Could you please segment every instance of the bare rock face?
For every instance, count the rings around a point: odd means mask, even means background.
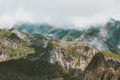
[[[115,72],[114,74],[110,80],[120,80],[120,66]]]
[[[110,80],[115,72],[114,68],[109,68],[104,71],[104,72],[101,80]]]
[[[54,64],[58,63],[61,67],[69,72],[71,76],[76,77],[77,77],[82,74],[82,73],[85,69],[95,54],[97,54],[97,50],[93,49],[76,42],[77,43],[68,43],[63,41],[59,41],[54,39],[55,40],[50,40],[48,43],[47,50],[46,48],[46,52],[45,56],[44,54],[42,58],[44,59],[43,60],[47,61],[53,64]]]
[[[100,80],[98,78],[105,80],[110,79],[114,73],[115,69],[117,69],[120,65],[119,60],[115,59],[117,58],[109,57],[109,55],[102,54],[104,53],[97,50],[84,45],[79,43],[71,43],[73,42],[69,43],[65,42],[54,39],[49,41],[48,42],[48,46],[46,47],[46,51],[45,53],[41,58],[46,61],[51,63],[54,64],[58,63],[61,67],[69,73],[70,73],[69,75],[73,77],[78,77],[82,75],[83,74],[84,74],[84,78],[82,77],[83,80],[87,80],[87,79],[89,80],[91,78],[93,80],[98,79],[96,80]]]
[[[99,54],[96,54],[88,65],[83,74],[80,78],[80,80],[120,80],[120,68],[119,68],[115,70],[114,67],[110,67],[107,65],[107,61],[105,59],[104,55],[101,53],[97,53]]]
[[[107,66],[106,62],[105,61],[104,55],[100,53],[99,53],[95,55],[92,60],[89,64],[84,72],[81,80],[101,80],[102,77],[105,70],[106,70]]]
[[[105,60],[104,55],[101,53],[99,53],[95,55],[92,60],[89,64],[87,68],[86,67],[86,71],[88,69],[98,68],[98,65],[100,67],[104,67],[105,68],[107,66]]]

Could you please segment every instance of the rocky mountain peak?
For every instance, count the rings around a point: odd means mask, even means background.
[[[86,71],[87,69],[91,70],[89,69],[95,69],[99,67],[97,66],[101,67],[105,67],[103,68],[107,67],[107,66],[104,55],[101,53],[97,53],[92,59],[88,66],[87,65]]]
[[[105,59],[104,55],[101,53],[97,53],[99,54],[96,54],[88,65],[83,74],[80,78],[82,80],[119,80],[120,78],[120,69],[119,66],[116,70],[114,67],[111,67],[107,65],[107,61]]]

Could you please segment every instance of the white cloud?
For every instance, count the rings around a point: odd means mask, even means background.
[[[33,14],[29,14],[31,13],[25,11],[21,9],[19,9],[19,10],[11,13],[7,12],[8,13],[2,13],[0,16],[0,26],[1,28],[6,27],[13,27],[16,23],[23,22],[29,22],[33,23],[35,20],[35,18],[31,15]]]
[[[120,19],[120,4],[119,6],[120,0],[28,0],[0,0],[0,26],[2,26],[3,28],[4,25],[8,27],[12,25],[12,27],[15,23],[20,22],[27,22],[25,21],[32,22],[46,22],[50,23],[54,25],[58,25],[71,24],[77,25],[83,28],[83,26],[90,25],[90,24],[103,23],[107,21],[110,18]]]
[[[92,25],[102,24],[100,25],[104,24],[103,25],[111,18],[105,16],[99,15],[93,15],[95,16],[87,17],[83,17],[75,16],[77,17],[72,17],[69,19],[69,23],[71,23],[75,25],[77,27],[86,28],[91,26]]]

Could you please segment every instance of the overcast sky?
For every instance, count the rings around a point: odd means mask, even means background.
[[[6,27],[11,26],[11,27],[15,24],[19,22],[30,22],[32,23],[47,22],[53,25],[62,25],[67,24],[72,25],[70,24],[76,25],[82,27],[86,26],[86,25],[98,23],[102,23],[106,22],[109,18],[120,19],[120,0],[0,0],[0,27]]]

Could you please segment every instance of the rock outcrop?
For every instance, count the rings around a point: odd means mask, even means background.
[[[116,69],[116,71],[113,67],[109,67],[106,62],[104,55],[101,53],[97,53],[99,54],[96,54],[88,65],[83,74],[80,78],[80,80],[119,80],[120,78],[120,68]]]

